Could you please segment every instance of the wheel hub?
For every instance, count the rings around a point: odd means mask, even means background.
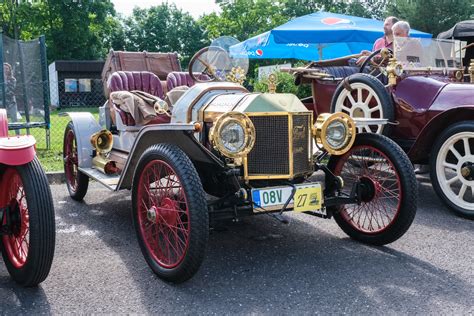
[[[461,167],[460,172],[462,176],[465,179],[469,181],[472,181],[474,177],[474,164],[470,163],[464,163]]]
[[[366,117],[365,114],[365,110],[360,107],[355,107],[353,111],[352,116],[356,118],[362,118]]]
[[[160,220],[162,220],[167,224],[171,226],[176,226],[178,216],[177,205],[176,201],[175,201],[168,197],[167,197],[162,200],[161,206],[160,206],[157,211],[159,212]]]
[[[380,191],[380,184],[372,179],[368,177],[362,177],[361,179],[360,177],[361,189],[361,201],[366,202],[366,203],[372,201],[376,196],[378,191]]]
[[[156,223],[156,208],[157,207],[153,206],[151,208],[147,210],[147,218],[150,222],[155,223]]]
[[[9,213],[10,219],[10,229],[11,233],[15,236],[20,236],[22,227],[21,222],[21,210],[17,200],[16,199],[12,199],[9,205],[10,207]]]

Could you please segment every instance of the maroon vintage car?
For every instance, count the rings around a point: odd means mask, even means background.
[[[360,130],[381,133],[393,138],[408,154],[413,164],[429,165],[433,186],[443,202],[459,215],[473,219],[474,215],[474,84],[474,63],[463,65],[462,60],[466,50],[465,44],[458,41],[445,41],[429,39],[397,38],[394,44],[394,51],[384,49],[372,53],[360,67],[356,66],[352,55],[345,58],[310,63],[307,67],[288,69],[295,74],[297,83],[311,83],[314,97],[304,100],[307,107],[318,113],[341,111],[356,117],[376,118],[385,119],[381,124],[361,127]]]

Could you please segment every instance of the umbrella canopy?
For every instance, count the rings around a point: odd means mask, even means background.
[[[246,55],[250,58],[292,58],[306,60],[314,60],[335,58],[358,53],[362,50],[371,50],[375,40],[383,36],[383,21],[325,12],[318,12],[294,19],[270,31],[251,38],[232,47],[231,54],[238,55]],[[409,36],[430,38],[431,34],[412,30]]]
[[[452,39],[450,38],[460,39],[472,37],[474,37],[474,20],[468,20],[457,23],[455,26],[448,30],[439,34],[438,37],[440,39]]]

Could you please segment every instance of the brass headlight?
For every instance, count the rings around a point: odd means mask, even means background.
[[[253,148],[255,141],[255,128],[252,122],[245,114],[238,112],[228,112],[219,117],[210,131],[210,139],[214,148],[222,154],[230,158],[241,158],[247,155]]]
[[[325,150],[330,154],[335,155],[341,155],[347,152],[351,147],[355,141],[356,133],[355,122],[350,116],[341,112],[332,114],[326,113],[319,115],[315,124],[314,135],[318,144],[322,145]]]

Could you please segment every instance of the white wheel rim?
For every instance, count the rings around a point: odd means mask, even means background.
[[[350,85],[353,90],[356,90],[356,98],[354,98],[349,90],[345,89],[340,93],[336,101],[335,110],[337,112],[342,112],[346,113],[352,117],[377,118],[384,118],[384,112],[379,97],[371,87],[363,83],[352,83]],[[374,132],[370,127],[372,126],[377,128],[376,133],[381,134],[383,130],[383,125],[379,124],[375,125],[367,125],[357,128],[359,132],[367,132],[372,133]],[[370,107],[370,102],[374,99],[376,100],[376,104],[374,103]],[[364,98],[364,91],[369,94]],[[351,105],[346,106],[348,102]],[[379,115],[375,114],[379,112]],[[346,100],[350,101],[346,102]]]
[[[446,197],[454,204],[462,208],[470,211],[474,211],[474,180],[470,180],[462,175],[462,168],[469,164],[474,164],[474,146],[470,145],[469,140],[474,138],[474,133],[470,132],[463,132],[453,135],[447,139],[441,147],[437,155],[436,162],[436,177],[441,188]]]

